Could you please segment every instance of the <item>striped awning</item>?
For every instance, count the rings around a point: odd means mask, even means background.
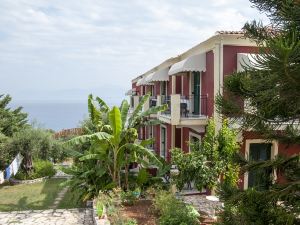
[[[241,72],[245,70],[245,68],[250,67],[256,67],[258,54],[241,53],[237,53],[237,72]]]
[[[148,74],[150,75],[145,75],[137,81],[136,85],[138,86],[145,85],[153,85],[153,83],[152,83],[148,81],[147,82],[147,77],[151,76],[153,74]]]
[[[136,88],[134,88],[129,90],[124,94],[127,96],[131,96],[135,94],[136,94]]]
[[[170,75],[175,75],[182,72],[197,72],[206,71],[206,54],[204,53],[200,54],[199,54],[191,56],[179,62],[172,65],[168,73]]]
[[[146,77],[146,81],[148,82],[163,81],[167,81],[169,80],[169,76],[168,73],[169,69],[168,67],[163,69],[162,69],[155,72]]]

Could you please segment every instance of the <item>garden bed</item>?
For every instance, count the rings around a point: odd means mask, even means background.
[[[125,195],[117,189],[113,191],[108,193],[100,193],[98,197],[93,202],[93,215],[94,223],[98,225],[122,224],[123,225],[139,225],[137,224],[146,225],[156,225],[157,218],[158,215],[154,213],[153,203],[152,200],[148,200],[141,198],[132,199],[127,195]],[[126,196],[126,199],[123,197]]]
[[[134,205],[130,206],[124,206],[121,211],[121,215],[125,218],[130,219],[134,219],[136,220],[138,224],[145,225],[156,225],[156,221],[157,219],[152,209],[152,201],[148,200],[138,200]]]

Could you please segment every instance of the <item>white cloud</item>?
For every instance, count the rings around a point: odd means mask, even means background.
[[[33,89],[38,94],[40,90],[51,90],[77,88],[93,88],[113,84],[120,87],[119,97],[123,95],[123,91],[130,86],[130,80],[134,77],[156,65],[165,59],[178,54],[214,34],[216,30],[239,30],[246,21],[263,17],[252,8],[247,0],[222,0],[204,1],[190,0],[186,1],[172,0],[165,1],[153,0],[149,1],[139,0],[118,1],[96,0],[51,0],[1,0],[0,5],[0,74],[1,78],[0,89],[10,93],[18,93],[22,90]]]

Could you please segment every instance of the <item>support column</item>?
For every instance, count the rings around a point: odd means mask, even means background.
[[[143,107],[144,112],[145,111],[149,109],[150,107],[150,99],[147,100],[149,101],[146,101]]]
[[[134,108],[135,110],[138,104],[139,104],[139,100],[140,96],[133,96],[133,100]]]
[[[161,96],[159,95],[157,95],[157,106],[161,106]],[[157,116],[160,116],[161,114],[161,112],[159,112],[158,111]]]
[[[171,95],[171,124],[174,125],[178,125],[180,120],[180,95],[178,94],[175,94]]]
[[[172,84],[171,83],[172,88],[171,92],[172,96],[174,94],[176,94],[176,76],[171,76],[171,80]]]

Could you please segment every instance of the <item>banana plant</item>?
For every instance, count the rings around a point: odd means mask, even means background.
[[[148,117],[152,114],[156,114],[159,112],[165,111],[167,109],[167,105],[163,105],[152,107],[144,111],[143,112],[143,107],[148,100],[149,102],[150,94],[146,94],[148,95],[143,96],[140,101],[139,103],[133,112],[132,115],[129,116],[128,121],[128,127],[134,128],[138,129],[139,127],[153,125],[159,124],[161,123],[160,121],[156,119],[150,118]],[[124,101],[128,103],[125,99]],[[128,115],[128,110],[127,113]]]
[[[102,164],[105,168],[108,175],[109,174],[113,183],[121,188],[121,178],[120,173],[122,168],[125,168],[125,187],[128,188],[128,182],[129,164],[132,162],[146,163],[144,159],[145,157],[152,163],[159,165],[162,164],[151,151],[146,148],[146,144],[150,144],[151,140],[146,140],[142,142],[138,141],[137,129],[146,124],[157,124],[158,120],[148,119],[149,115],[166,109],[166,106],[157,106],[143,112],[142,110],[145,103],[149,98],[149,94],[142,98],[140,103],[131,115],[129,113],[129,104],[125,99],[119,108],[115,106],[110,109],[106,103],[101,99],[97,97],[96,100],[98,104],[98,107],[96,106],[92,96],[90,94],[89,99],[89,109],[91,120],[98,127],[98,131],[91,134],[79,136],[69,141],[69,143],[76,144],[83,142],[91,142],[91,150],[79,158],[80,161],[88,161],[92,160]]]

